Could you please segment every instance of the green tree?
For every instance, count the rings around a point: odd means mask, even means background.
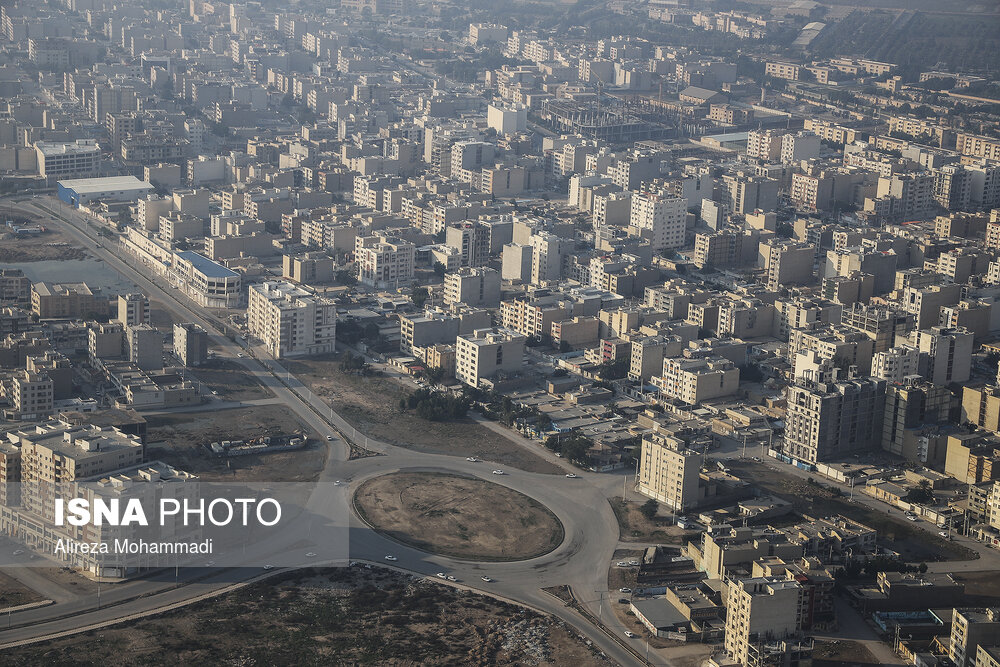
[[[424,287],[414,287],[410,295],[412,301],[417,308],[422,308],[429,297],[429,291]]]
[[[648,499],[639,509],[640,513],[648,520],[651,521],[656,517],[658,510],[658,505],[657,501],[653,499]]]

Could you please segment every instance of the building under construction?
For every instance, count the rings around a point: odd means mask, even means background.
[[[616,101],[611,105],[602,105],[596,102],[580,102],[565,100],[549,100],[543,104],[539,117],[552,129],[561,133],[576,134],[610,143],[630,143],[641,140],[671,138],[675,133],[670,115],[648,104],[635,100]]]

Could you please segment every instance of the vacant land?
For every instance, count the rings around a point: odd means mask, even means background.
[[[273,393],[259,382],[256,377],[242,366],[234,362],[223,359],[214,359],[202,366],[190,370],[191,374],[210,387],[216,392],[220,399],[231,401],[253,400],[272,397]]]
[[[978,571],[976,572],[962,572],[952,574],[955,580],[965,585],[965,594],[968,598],[967,602],[968,606],[1000,607],[1000,578],[995,571]]]
[[[956,543],[945,540],[933,533],[902,519],[900,510],[894,511],[899,520],[883,510],[876,511],[858,502],[851,502],[841,494],[839,489],[817,477],[815,483],[810,483],[797,477],[782,473],[775,467],[780,464],[761,464],[735,460],[730,464],[735,474],[774,495],[789,501],[797,513],[820,517],[841,514],[875,529],[880,543],[901,554],[902,558],[911,562],[942,560],[966,560],[976,557],[975,553]]]
[[[202,481],[314,481],[325,462],[326,450],[325,443],[287,407],[275,404],[215,411],[162,414],[148,416],[148,455],[150,459],[159,459],[199,476]],[[305,450],[229,458],[219,458],[210,454],[205,445],[215,441],[246,439],[268,435],[287,434],[295,432],[305,433],[311,441]]]
[[[56,231],[47,231],[35,236],[18,236],[12,233],[4,232],[0,233],[0,262],[29,262],[51,260],[77,260],[89,257],[88,253],[76,244],[73,238]],[[20,214],[16,209],[14,213],[15,218],[25,218],[21,221],[25,224],[40,224],[45,221]]]
[[[557,667],[607,664],[577,634],[559,621],[504,602],[386,570],[340,569],[299,571],[269,582],[253,585],[227,595],[144,620],[4,652],[4,665],[141,665],[161,663],[166,654],[175,665],[482,665],[546,665]]]
[[[375,439],[423,452],[478,457],[488,461],[530,472],[561,474],[563,470],[506,438],[468,419],[457,422],[431,422],[399,409],[399,400],[409,392],[398,381],[385,375],[365,376],[341,370],[339,356],[323,356],[304,360],[282,362],[285,366],[315,393],[325,398],[335,410],[360,432]]]
[[[464,476],[430,473],[394,473],[369,480],[360,486],[355,496],[356,505],[364,518],[380,532],[401,542],[426,551],[463,559],[501,561],[528,559],[549,552],[561,543],[565,532],[562,525],[552,513],[535,500],[498,484]]]
[[[631,501],[624,503],[620,497],[609,499],[618,521],[620,529],[620,537],[621,541],[646,542],[657,542],[665,544],[682,544],[692,536],[696,535],[698,531],[685,531],[672,524],[668,517],[657,516],[652,520],[647,519],[639,510],[645,499],[641,502]]]
[[[836,642],[824,641],[816,641],[813,656],[813,667],[829,667],[851,665],[879,665],[879,661],[864,645],[854,641],[846,640],[837,640]]]
[[[15,579],[4,573],[0,573],[0,610],[40,601],[45,598],[32,589],[24,585]]]

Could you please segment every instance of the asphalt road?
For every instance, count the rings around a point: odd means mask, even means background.
[[[221,333],[208,316],[189,300],[133,268],[108,247],[109,239],[99,239],[85,216],[48,198],[28,202],[46,216],[55,216],[66,231],[109,266],[133,281],[151,298],[160,301],[182,321],[196,322],[207,330],[220,355],[240,363],[321,436],[333,438],[320,482],[344,480],[351,490],[370,477],[401,470],[433,470],[464,473],[506,485],[538,500],[556,514],[567,533],[562,544],[549,554],[516,563],[477,563],[435,556],[399,544],[372,531],[352,513],[350,519],[350,558],[385,563],[385,554],[398,558],[391,565],[419,574],[430,575],[445,570],[472,588],[526,604],[561,618],[593,640],[594,644],[621,665],[637,665],[643,662],[576,613],[539,589],[554,585],[570,585],[595,617],[601,608],[600,600],[608,597],[606,568],[618,543],[618,524],[607,501],[606,476],[583,473],[576,479],[510,470],[508,475],[494,476],[488,463],[470,463],[462,457],[423,454],[366,438],[357,443],[384,455],[348,460],[348,447],[331,424],[349,438],[354,429],[271,358],[253,356]],[[175,572],[164,572],[103,588],[100,604],[91,595],[12,615],[11,629],[0,631],[0,645],[106,622],[172,605],[259,575],[261,570],[252,568],[216,571],[212,568],[188,568]],[[347,496],[345,487],[319,483],[307,506],[328,512],[331,503],[340,503]],[[602,618],[625,643],[624,627],[608,612]],[[495,582],[481,582],[481,575],[488,574]],[[651,659],[651,664],[670,664],[662,659]]]

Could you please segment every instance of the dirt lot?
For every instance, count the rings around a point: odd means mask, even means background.
[[[423,550],[458,558],[501,561],[526,559],[549,552],[561,543],[564,533],[562,525],[550,511],[529,497],[497,484],[463,476],[432,473],[396,473],[375,478],[362,484],[355,496],[356,505],[368,522],[390,537]]]
[[[897,519],[883,511],[876,511],[858,503],[849,502],[846,497],[827,487],[831,485],[820,477],[814,478],[817,483],[811,484],[797,477],[781,473],[773,464],[769,465],[734,460],[730,463],[735,474],[779,497],[791,502],[796,512],[820,517],[841,514],[875,529],[880,543],[901,554],[904,559],[913,562],[941,560],[966,560],[975,557],[974,553],[953,542],[949,542],[932,533],[903,520],[899,510],[893,511]]]
[[[84,249],[75,244],[72,238],[58,231],[47,231],[36,236],[22,237],[6,232],[0,233],[0,262],[28,262],[48,260],[69,260],[84,259],[90,256]],[[36,218],[29,223],[34,224],[40,221]],[[28,217],[19,215],[15,209],[15,217]]]
[[[202,366],[189,370],[193,375],[216,391],[220,399],[231,401],[252,400],[272,397],[273,393],[261,384],[251,373],[241,366],[231,361],[223,359],[214,359]]]
[[[3,573],[0,573],[0,609],[5,609],[43,600],[45,598],[32,589],[27,587],[15,579]]]
[[[305,570],[156,617],[5,652],[5,665],[133,665],[161,663],[165,654],[176,665],[507,665],[546,665],[556,667],[608,664],[560,621],[503,602],[382,569],[345,568],[330,570]]]
[[[174,413],[148,416],[148,458],[162,460],[181,469],[198,475],[202,481],[264,481],[269,482],[314,481],[325,463],[326,446],[312,430],[298,419],[290,409],[282,405],[265,405],[212,412]],[[227,458],[218,458],[210,454],[204,445],[213,441],[243,439],[267,435],[286,434],[298,431],[305,432],[311,440],[306,449],[298,451]]]
[[[696,536],[698,531],[687,531],[670,524],[669,517],[657,516],[651,521],[645,518],[639,510],[645,499],[641,502],[629,501],[626,506],[619,496],[609,500],[618,520],[620,531],[620,539],[624,541],[645,542],[657,542],[665,544],[682,544]]]
[[[956,581],[965,584],[965,593],[968,598],[967,604],[971,606],[986,606],[991,607],[1000,606],[1000,578],[995,571],[981,571],[977,572],[962,572],[952,574]]]
[[[826,641],[816,641],[813,656],[813,667],[827,667],[857,665],[875,665],[880,664],[878,659],[862,644],[848,640],[839,640],[835,643]]]
[[[407,394],[406,389],[394,379],[384,376],[365,377],[341,371],[338,357],[326,356],[304,360],[283,362],[286,367],[317,394],[324,397],[349,423],[363,433],[373,438],[423,452],[479,457],[487,461],[531,472],[562,474],[563,470],[507,439],[470,420],[458,422],[431,422],[398,410],[399,399]]]

